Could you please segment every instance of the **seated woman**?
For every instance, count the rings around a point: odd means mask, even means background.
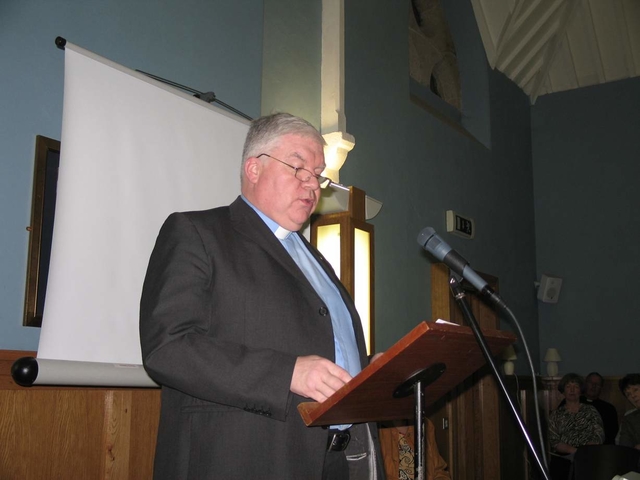
[[[573,456],[579,446],[594,444],[602,444],[604,440],[604,431],[601,417],[593,406],[580,402],[580,396],[584,383],[583,378],[575,373],[569,373],[562,378],[558,385],[558,390],[564,395],[566,403],[550,414],[549,423],[549,444],[552,454],[550,466],[550,472],[553,480],[564,480],[568,478]]]
[[[640,374],[628,374],[619,381],[619,387],[623,394],[636,410],[627,413],[622,420],[618,442],[619,445],[633,447],[640,450]]]

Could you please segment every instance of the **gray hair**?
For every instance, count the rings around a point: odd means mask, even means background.
[[[324,139],[317,129],[311,124],[305,120],[287,113],[277,113],[267,116],[261,117],[252,121],[245,141],[242,155],[241,176],[244,176],[244,165],[247,159],[258,155],[262,153],[268,153],[267,150],[276,145],[282,136],[289,134],[293,134],[309,138],[318,142],[318,144],[324,147],[326,143]]]

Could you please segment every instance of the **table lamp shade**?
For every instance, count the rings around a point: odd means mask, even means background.
[[[517,359],[517,356],[515,351],[513,345],[510,345],[502,352],[501,357],[504,360],[511,361]]]
[[[561,358],[557,349],[555,348],[548,348],[545,355],[544,360],[546,362],[556,362],[561,361]]]
[[[550,377],[554,377],[558,376],[558,362],[562,360],[556,348],[548,348],[545,355],[544,360],[547,364],[547,375]]]

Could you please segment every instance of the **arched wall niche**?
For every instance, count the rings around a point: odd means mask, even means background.
[[[487,61],[470,0],[409,0],[409,57],[410,93],[412,102],[428,111],[442,120],[490,148],[490,121]]]

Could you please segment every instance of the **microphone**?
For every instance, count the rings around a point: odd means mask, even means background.
[[[500,297],[491,288],[485,280],[470,267],[469,262],[438,236],[432,227],[425,227],[419,234],[417,238],[418,243],[428,252],[436,258],[444,263],[453,271],[461,276],[477,289],[478,292],[487,297],[498,306],[506,309],[506,306]]]

